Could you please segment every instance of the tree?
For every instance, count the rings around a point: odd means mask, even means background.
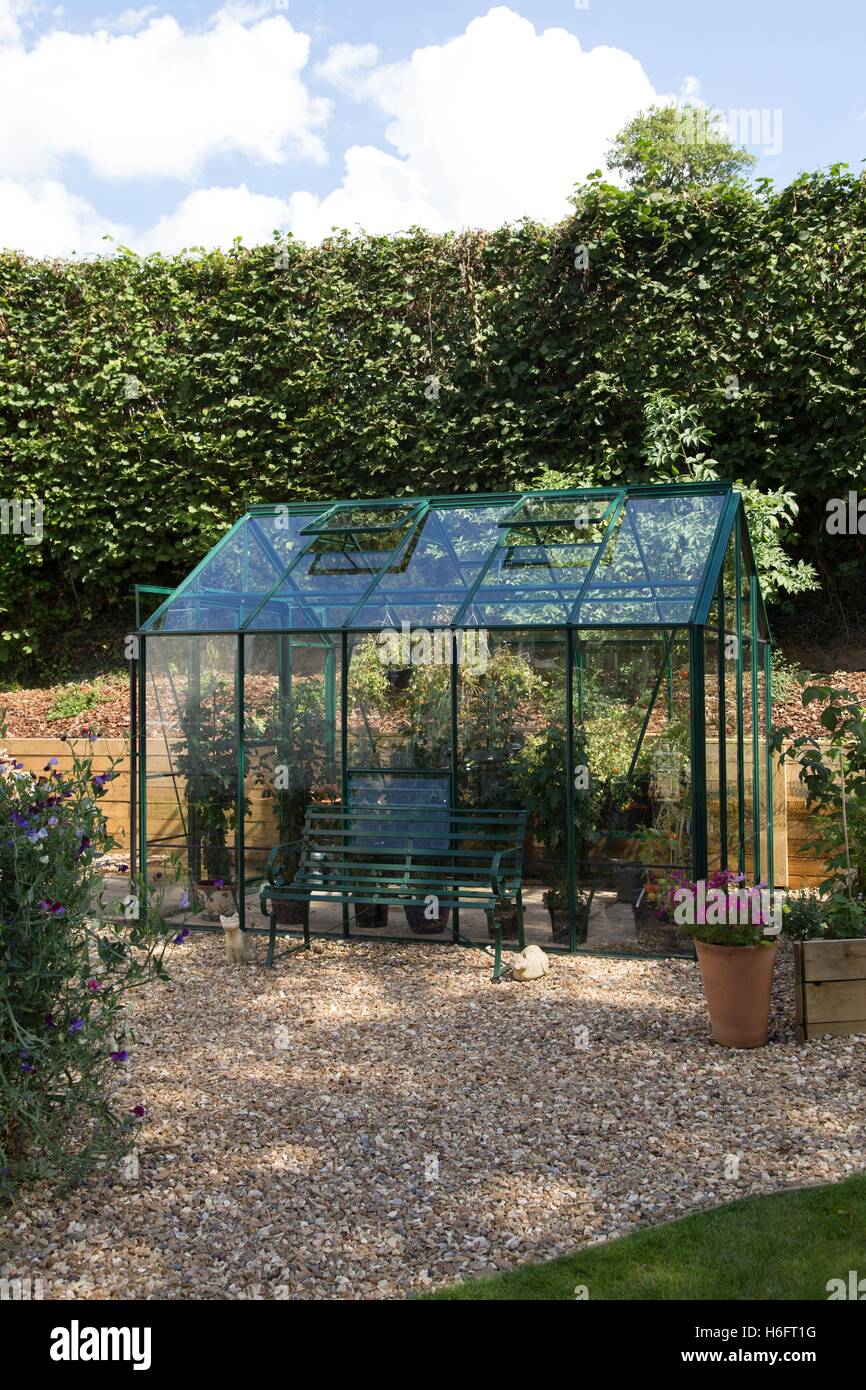
[[[655,191],[660,190],[679,191],[691,187],[705,187],[736,181],[755,163],[755,156],[731,143],[720,120],[706,106],[691,105],[652,107],[629,122],[610,144],[607,157],[608,168],[624,173],[629,186]]]

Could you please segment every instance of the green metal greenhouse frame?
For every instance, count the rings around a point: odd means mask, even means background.
[[[165,715],[166,691],[186,710],[200,698],[202,670],[222,652],[226,688],[232,690],[236,813],[231,846],[241,926],[252,927],[247,898],[262,876],[248,858],[268,847],[251,843],[246,813],[253,750],[248,694],[266,658],[279,709],[291,706],[295,664],[320,659],[330,746],[326,753],[338,801],[347,806],[351,778],[425,773],[410,766],[351,766],[349,727],[367,717],[349,709],[349,671],[358,643],[389,630],[412,635],[431,629],[448,634],[451,696],[448,765],[440,770],[453,805],[466,793],[466,760],[460,745],[462,723],[460,645],[466,632],[485,633],[495,645],[528,652],[545,678],[562,651],[565,738],[563,751],[564,873],[568,899],[568,950],[577,950],[582,867],[575,861],[576,737],[585,717],[587,663],[597,663],[594,690],[602,687],[628,647],[661,656],[641,698],[646,704],[628,772],[632,776],[664,692],[669,720],[676,700],[674,650],[683,654],[688,676],[677,698],[688,713],[688,858],[684,866],[695,880],[724,867],[773,886],[773,768],[771,754],[771,640],[741,496],[730,483],[700,483],[293,503],[251,507],[174,590],[145,585],[136,588],[136,650],[131,685],[133,771],[131,807],[132,872],[147,876],[149,858],[190,842],[148,833],[153,788],[170,779],[186,831],[189,810],[172,750],[178,715]],[[167,748],[168,768],[149,768],[148,731],[155,728]],[[708,813],[708,740],[719,770],[711,830]],[[601,827],[601,847],[618,831]]]

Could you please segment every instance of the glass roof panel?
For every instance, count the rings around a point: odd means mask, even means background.
[[[560,626],[566,623],[596,560],[609,525],[607,505],[592,501],[586,505],[571,499],[564,504],[562,517],[552,515],[550,499],[543,499],[546,511],[542,518],[532,517],[524,507],[517,526],[500,527],[499,544],[473,597],[471,625],[492,626],[523,624]]]
[[[510,500],[505,502],[448,507],[432,507],[423,519],[405,564],[391,566],[382,575],[368,599],[353,620],[352,626],[357,628],[398,627],[405,621],[418,626],[450,625],[468,597],[472,587],[501,538],[500,521],[514,504]]]
[[[384,626],[525,626],[679,624],[691,621],[731,487],[684,486],[680,489],[648,487],[449,498],[390,500],[253,508],[142,626],[143,631],[379,629]]]
[[[523,497],[517,504],[509,509],[501,524],[511,527],[529,527],[536,528],[561,525],[585,525],[591,520],[598,520],[608,516],[620,492],[612,492],[601,496],[578,496],[556,497],[547,495]]]
[[[325,526],[301,537],[302,544],[287,571],[271,593],[267,604],[248,618],[247,625],[253,631],[270,625],[274,605],[289,604],[293,626],[300,628],[340,628],[348,625],[354,612],[379,579],[402,574],[410,563],[417,547],[420,532],[418,508],[402,507],[397,524],[376,525],[377,513],[374,509],[350,509],[353,515],[360,512],[360,528],[348,524],[331,530]]]
[[[723,493],[638,495],[629,498],[572,619],[576,624],[606,622],[613,624],[636,622],[680,623],[689,621],[713,547],[713,542],[726,498]]]
[[[310,520],[304,529],[305,534],[363,533],[367,534],[395,530],[413,520],[420,510],[420,504],[387,503],[377,504],[340,503],[332,505],[320,518]]]
[[[287,508],[278,508],[272,513],[246,515],[214,548],[201,564],[143,626],[147,630],[206,631],[224,628],[236,628],[245,622],[279,581],[292,559],[307,543],[300,535],[303,525],[316,517],[312,513],[290,514]]]

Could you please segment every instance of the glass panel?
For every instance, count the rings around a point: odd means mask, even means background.
[[[375,770],[411,769],[450,773],[451,637],[428,651],[420,644],[392,643],[387,634],[368,634],[350,639],[347,697],[348,765],[351,773]]]
[[[749,884],[754,883],[755,867],[754,842],[756,807],[754,795],[754,764],[752,686],[752,643],[745,635],[742,642],[743,696],[743,759],[745,834],[745,872]]]
[[[723,868],[723,848],[721,828],[722,808],[722,797],[727,788],[721,761],[720,732],[720,647],[718,631],[706,629],[704,643],[705,688],[704,695],[705,718],[708,873]]]
[[[239,886],[236,841],[238,785],[238,733],[236,713],[236,638],[216,636],[203,640],[195,637],[149,636],[145,651],[146,680],[144,718],[147,731],[147,755],[145,768],[147,861],[150,876],[165,885],[167,917],[180,908],[181,890],[188,894],[189,907],[183,916],[195,923],[218,923],[220,912],[230,914],[237,909]]]
[[[408,634],[373,633],[350,637],[347,691],[348,792],[351,805],[419,805],[427,808],[432,832],[443,810],[451,805],[451,633],[435,644],[425,632],[410,640]],[[387,925],[388,935],[431,935],[450,940],[452,923],[446,911],[437,920],[426,919],[423,905],[392,906],[377,919],[373,910],[352,914],[349,933],[364,932]]]
[[[769,804],[767,770],[766,697],[766,689],[764,667],[764,658],[765,644],[758,643],[758,678],[757,682],[758,696],[758,733],[759,769],[760,773],[758,807],[759,834],[760,873],[762,881],[767,881],[769,870],[768,840],[769,822]]]
[[[390,503],[377,503],[366,506],[359,503],[347,502],[333,506],[320,518],[308,521],[305,527],[305,535],[331,535],[342,532],[368,535],[383,531],[393,531],[407,526],[416,516],[420,509],[420,504]]]
[[[736,635],[725,632],[723,649],[725,726],[725,763],[727,822],[727,868],[739,873],[741,860],[740,817],[741,810],[738,765],[738,746],[739,724],[737,695],[739,672],[737,656]]]
[[[354,609],[379,578],[401,573],[409,565],[420,535],[409,520],[399,526],[373,530],[335,530],[334,534],[307,535],[288,575],[281,581],[263,609],[250,620],[249,628],[336,629],[346,624]]]
[[[630,497],[606,547],[579,609],[577,621],[582,624],[682,623],[689,620],[712,546],[725,497],[712,494],[694,496]]]
[[[631,633],[601,632],[584,635],[576,646],[574,683],[575,851],[579,904],[589,910],[585,946],[592,950],[668,952],[686,950],[688,943],[640,909],[638,901],[647,874],[661,866],[690,865],[688,671],[686,642],[682,637],[649,629]]]
[[[511,505],[504,504],[434,508],[423,519],[415,545],[402,568],[393,567],[383,574],[368,602],[362,607],[353,623],[356,628],[391,626],[399,629],[404,621],[413,626],[435,627],[452,622],[469,594],[471,588],[502,534],[498,524]]]
[[[490,634],[487,662],[458,666],[458,796],[461,804],[477,809],[526,809],[529,814],[529,832],[524,855],[523,890],[526,941],[568,948],[569,918],[567,892],[566,701],[566,642],[564,634]],[[460,933],[486,942],[489,932],[482,912],[469,911],[460,913]],[[506,916],[504,931],[509,944],[517,939],[516,917]]]
[[[471,624],[481,626],[555,626],[567,623],[604,537],[608,523],[594,518],[590,507],[570,502],[567,517],[555,522],[548,519],[543,525],[524,521],[517,527],[502,528],[500,543],[472,605]]]
[[[306,811],[312,802],[339,801],[341,793],[340,740],[339,732],[340,642],[326,637],[258,634],[245,637],[245,698],[244,737],[246,806],[244,844],[248,925],[263,926],[257,893],[271,848],[301,839]],[[326,904],[315,904],[311,911],[310,928],[317,932],[341,924],[341,913]],[[301,918],[294,904],[278,905],[278,920],[285,925],[299,925]],[[296,856],[287,853],[284,863],[291,868],[297,861]]]
[[[202,566],[185,580],[165,608],[152,623],[153,631],[235,629],[248,619],[267,595],[277,584],[294,557],[302,552],[307,542],[300,534],[303,526],[314,518],[308,513],[294,515],[283,509],[270,514],[248,515],[215,547]]]
[[[600,520],[609,515],[616,500],[622,493],[612,492],[600,497],[583,495],[567,497],[524,497],[516,506],[510,507],[503,521],[511,528],[526,527],[534,530],[545,527],[578,527],[587,525],[591,520]]]

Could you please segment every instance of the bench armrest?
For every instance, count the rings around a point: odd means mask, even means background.
[[[518,856],[522,853],[522,846],[514,845],[498,851],[494,854],[491,866],[491,887],[494,894],[498,897],[506,896],[506,891],[502,882],[503,869],[502,862],[505,857]],[[511,880],[514,887],[519,886],[519,876],[516,863],[512,867]]]
[[[276,886],[282,883],[282,872],[275,873],[281,852],[285,850],[301,848],[307,844],[306,839],[302,838],[295,841],[283,842],[275,846],[269,854],[266,867],[266,874],[269,885]]]

